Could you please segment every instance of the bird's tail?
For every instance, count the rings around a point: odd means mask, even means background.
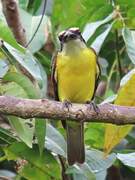
[[[75,163],[82,163],[80,164],[84,163],[85,159],[85,155],[84,138],[84,124],[82,123],[69,122],[66,124],[67,140],[67,157],[68,163],[69,165],[73,165]]]

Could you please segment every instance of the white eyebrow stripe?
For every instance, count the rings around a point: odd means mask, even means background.
[[[72,27],[74,28],[70,28],[69,31],[77,31],[81,30],[77,27]]]

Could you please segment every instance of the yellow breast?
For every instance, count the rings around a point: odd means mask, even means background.
[[[95,85],[96,67],[96,56],[92,49],[85,48],[80,52],[71,56],[66,56],[61,53],[58,53],[57,60],[57,66],[56,64],[57,72],[58,94],[60,101],[64,101],[62,100],[66,99],[69,101],[77,103],[86,103],[86,101],[91,100],[92,97],[94,92]]]

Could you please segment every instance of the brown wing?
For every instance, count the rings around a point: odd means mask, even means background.
[[[59,101],[58,94],[57,78],[57,68],[56,70],[57,56],[58,52],[56,52],[56,53],[52,58],[51,73],[51,79],[52,83],[55,96],[55,100]],[[65,121],[61,121],[64,128],[66,129],[66,122]]]
[[[57,83],[57,68],[56,70],[57,56],[58,52],[56,52],[54,56],[52,58],[51,72],[51,79],[52,83],[55,96],[55,100],[59,100],[58,96]]]
[[[93,100],[96,92],[97,86],[98,88],[99,79],[101,75],[101,71],[100,66],[98,61],[98,57],[94,49],[90,47],[90,49],[94,52],[96,56],[97,70],[96,79],[95,83],[95,87],[92,99],[90,100]]]

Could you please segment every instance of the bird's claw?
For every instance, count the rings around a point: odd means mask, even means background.
[[[92,105],[93,108],[96,113],[98,113],[100,111],[98,106],[94,101],[90,100],[90,101],[85,102],[90,105]]]
[[[64,99],[63,103],[63,107],[68,109],[68,112],[71,105],[72,107],[72,103],[69,101],[65,99]]]

